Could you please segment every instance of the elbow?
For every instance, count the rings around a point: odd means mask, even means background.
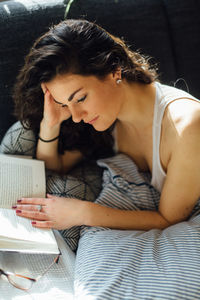
[[[163,220],[165,221],[161,223],[160,229],[164,230],[165,229],[175,224],[169,222],[165,220]]]
[[[36,157],[39,161],[40,160],[44,161],[45,165],[45,168],[52,171],[63,174],[63,169],[62,164],[60,159],[55,157],[56,158],[49,157],[45,155],[36,155]]]
[[[159,213],[159,214],[161,218],[160,227],[161,229],[165,229],[169,227],[178,223],[179,223],[179,220],[172,220],[169,218],[165,216],[160,212]]]

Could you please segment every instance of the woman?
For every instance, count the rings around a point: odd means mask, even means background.
[[[152,175],[152,185],[161,192],[159,207],[158,211],[127,211],[104,207],[98,204],[77,199],[61,198],[48,195],[46,199],[40,198],[35,199],[25,198],[19,199],[16,211],[17,215],[31,219],[34,227],[63,229],[78,225],[99,226],[112,228],[148,230],[154,228],[164,228],[187,219],[200,196],[200,142],[199,138],[200,130],[200,104],[193,96],[180,90],[160,84],[156,80],[156,72],[140,54],[130,51],[123,41],[111,35],[97,25],[85,21],[75,20],[67,20],[54,27],[36,41],[26,59],[25,65],[19,75],[15,90],[16,115],[27,126],[39,133],[36,157],[45,161],[48,168],[53,170],[66,172],[83,158],[90,147],[86,138],[89,134],[96,143],[90,153],[102,156],[100,149],[108,149],[104,155],[108,155],[111,144],[110,132],[114,136],[115,150],[127,154],[137,165],[141,171],[150,171]],[[41,212],[37,210],[38,204],[42,206]],[[43,109],[42,90],[44,94],[44,111]],[[93,128],[100,134],[94,135]],[[62,139],[64,145],[58,146]],[[65,153],[60,153],[63,148]]]

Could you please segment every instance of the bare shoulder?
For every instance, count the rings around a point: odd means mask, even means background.
[[[198,148],[200,143],[200,138],[199,140],[200,132],[200,102],[195,101],[187,99],[182,99],[171,102],[166,109],[163,117],[161,139],[160,152],[161,162],[165,171],[166,171],[172,156],[177,150],[186,149],[190,152],[192,148]]]
[[[186,99],[175,101],[169,105],[168,112],[168,124],[170,124],[171,130],[171,147],[170,149],[171,153],[170,157],[175,159],[174,162],[179,162],[187,160],[190,164],[194,164],[193,167],[197,166],[200,167],[199,163],[200,163],[200,128],[200,104],[196,101],[189,101]]]
[[[198,102],[193,100],[187,99],[180,99],[170,103],[167,108],[166,118],[168,119],[168,126],[170,122],[174,127],[174,128],[180,136],[185,133],[191,128],[195,129],[195,128],[200,130],[199,123],[200,125],[200,101]]]
[[[172,142],[175,142],[183,137],[185,138],[187,134],[194,134],[198,132],[200,133],[200,101],[198,102],[193,100],[185,99],[181,99],[172,102],[168,105],[165,111],[163,118],[163,134],[167,136],[166,137],[170,138]],[[169,143],[169,138],[168,141]]]

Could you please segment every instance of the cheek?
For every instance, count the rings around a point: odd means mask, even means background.
[[[104,99],[100,98],[102,99],[97,98],[93,98],[90,102],[89,104],[88,102],[87,109],[88,113],[95,114],[95,113],[97,114],[102,112],[105,108],[106,103],[103,102],[105,101],[101,101]]]
[[[88,104],[88,112],[107,114],[113,114],[115,115],[117,110],[118,110],[118,99],[114,92],[109,90],[110,91],[102,89],[100,93],[93,94],[92,98],[91,96],[91,100]]]
[[[103,111],[111,117],[111,116],[116,117],[116,114],[117,116],[119,109],[119,105],[117,104],[119,104],[116,98],[112,97],[113,98],[108,98],[104,100],[101,104],[102,111]]]

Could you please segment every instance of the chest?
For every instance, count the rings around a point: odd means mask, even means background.
[[[152,126],[146,127],[145,129],[137,130],[131,130],[131,128],[127,129],[118,126],[116,129],[116,144],[118,152],[123,153],[129,156],[136,164],[141,171],[149,171],[152,173],[153,149],[153,143]],[[160,162],[165,172],[166,171],[169,158],[169,153],[167,143],[167,139],[165,127],[167,125],[163,123],[162,127],[160,139],[159,156]]]
[[[118,152],[123,153],[129,156],[136,164],[141,171],[152,171],[152,156],[153,152],[152,147],[152,132],[151,128],[146,129],[144,132],[132,130],[131,128],[123,128],[119,126],[116,129],[116,144]]]

